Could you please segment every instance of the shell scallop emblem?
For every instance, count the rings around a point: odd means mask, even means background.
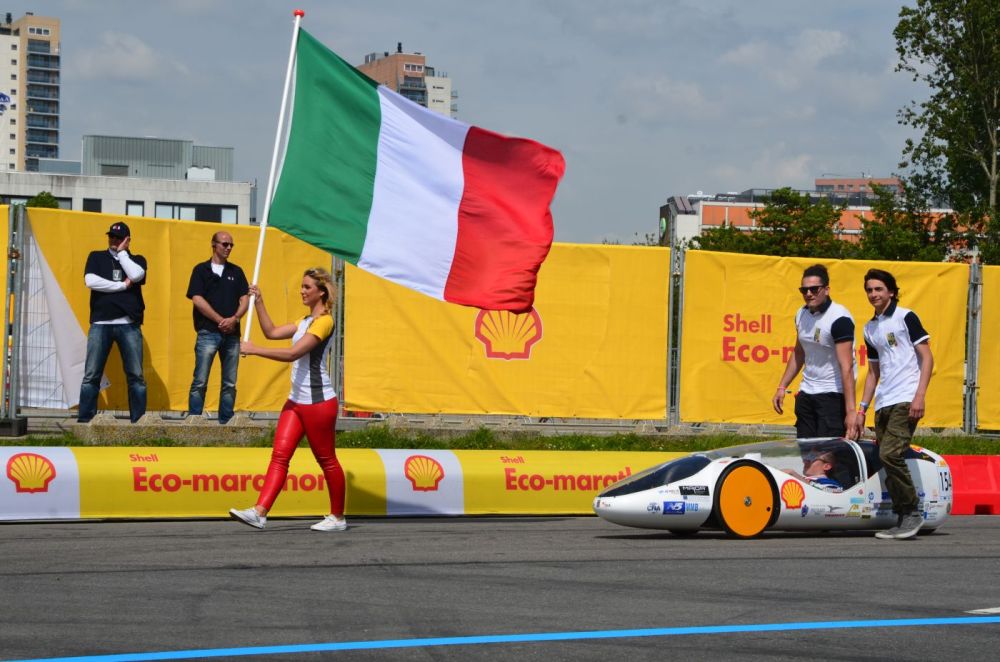
[[[517,359],[529,359],[531,347],[542,338],[542,324],[540,316],[534,308],[525,313],[514,313],[510,311],[480,310],[475,322],[475,337],[484,344],[487,358],[497,358],[506,360]]]
[[[801,484],[794,480],[786,480],[781,487],[781,498],[785,505],[789,509],[797,509],[801,507],[804,499],[804,490]]]
[[[422,455],[416,455],[408,457],[404,463],[404,474],[411,483],[414,491],[437,491],[440,482],[445,476],[444,469],[438,461],[430,457]]]
[[[47,492],[49,484],[56,476],[56,470],[54,464],[47,458],[41,455],[33,453],[19,453],[10,457],[7,463],[6,470],[7,477],[15,484],[16,492],[21,493],[32,493]]]

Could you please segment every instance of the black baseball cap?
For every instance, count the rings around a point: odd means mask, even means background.
[[[112,224],[106,234],[110,236],[121,238],[125,238],[130,236],[130,229],[124,222],[117,222]]]

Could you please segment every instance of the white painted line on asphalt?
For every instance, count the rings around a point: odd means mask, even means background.
[[[1000,607],[996,607],[992,608],[988,608],[973,610],[966,611],[965,613],[970,614],[983,615],[996,614],[1000,614]]]

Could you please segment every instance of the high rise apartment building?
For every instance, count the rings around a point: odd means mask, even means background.
[[[395,53],[385,52],[380,55],[374,52],[365,56],[365,61],[357,68],[375,81],[421,105],[448,117],[454,117],[457,111],[457,93],[453,90],[451,81],[447,74],[427,65],[425,56],[420,53],[404,53],[400,42]]]
[[[0,29],[0,108],[0,171],[37,171],[39,158],[59,158],[60,99],[60,24],[59,19],[28,14],[15,21],[8,12]]]

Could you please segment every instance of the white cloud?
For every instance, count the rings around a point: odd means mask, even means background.
[[[779,143],[771,147],[763,149],[756,158],[745,161],[738,158],[728,159],[726,163],[715,168],[713,174],[723,181],[740,182],[744,188],[758,187],[765,188],[774,188],[786,186],[797,188],[812,188],[815,173],[814,156],[806,153],[788,154],[787,144]]]
[[[823,61],[844,52],[848,46],[848,40],[840,31],[805,29],[794,36],[786,43],[774,43],[758,40],[745,43],[722,54],[718,59],[720,63],[753,70],[785,89],[796,89],[816,75],[816,70]]]
[[[666,76],[641,76],[632,74],[625,78],[620,85],[621,98],[627,100],[628,112],[643,121],[656,121],[670,118],[683,117],[694,119],[715,117],[719,115],[718,108],[704,94],[700,85],[690,82],[674,80]]]
[[[94,46],[75,53],[68,63],[71,73],[81,79],[88,80],[103,80],[136,81],[153,80],[167,75],[188,74],[188,69],[182,64],[157,53],[139,38],[129,34],[114,32],[103,32]]]

